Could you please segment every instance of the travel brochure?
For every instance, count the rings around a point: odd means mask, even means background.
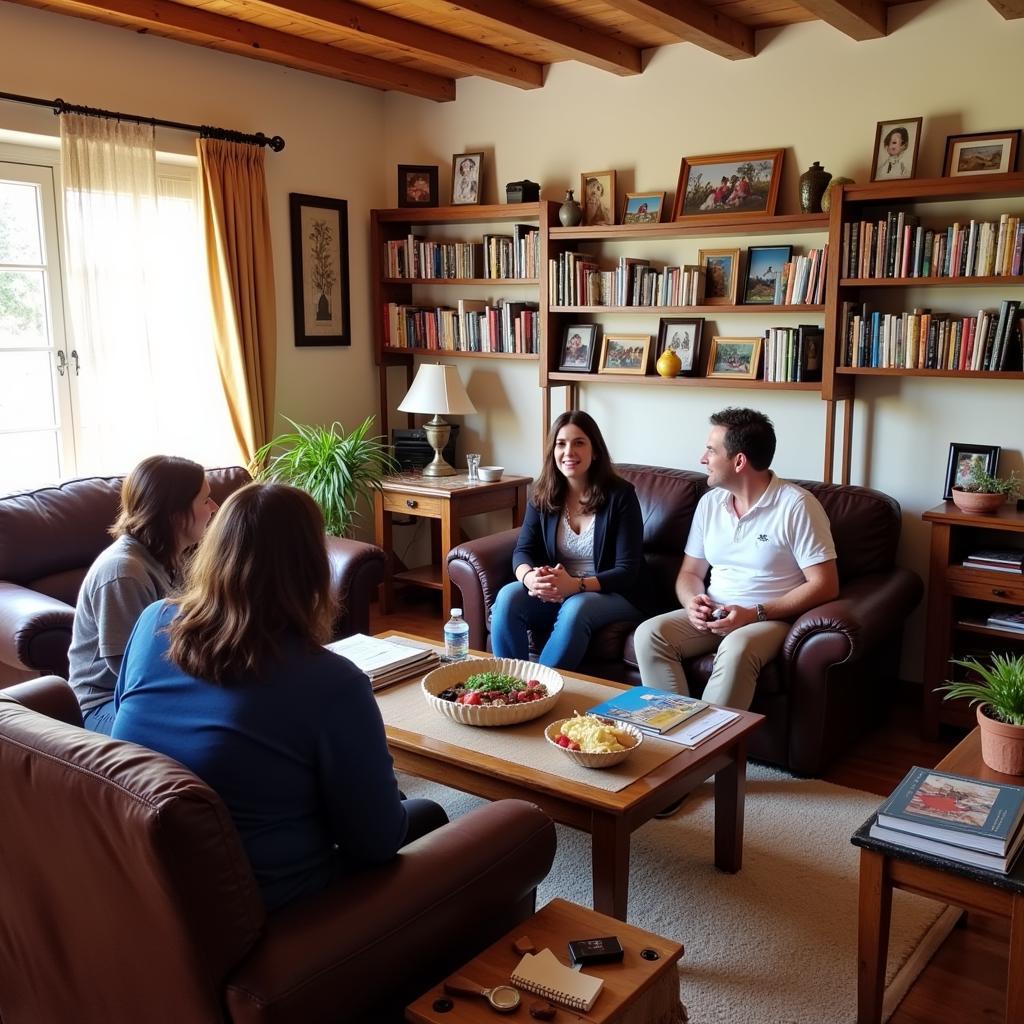
[[[739,717],[737,713],[724,708],[715,707],[702,700],[673,692],[645,686],[635,686],[590,709],[588,713],[630,724],[649,734],[686,747],[694,747]]]

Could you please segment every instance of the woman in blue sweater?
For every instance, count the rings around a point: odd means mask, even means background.
[[[367,677],[349,661],[321,647],[334,617],[321,511],[305,492],[285,485],[254,483],[235,491],[215,517],[197,551],[186,590],[178,597],[151,605],[142,613],[129,641],[115,691],[116,713],[112,735],[162,752],[184,764],[219,794],[236,824],[269,910],[324,888],[338,870],[389,860],[401,846],[447,821],[443,809],[429,801],[401,799],[379,712]]]
[[[642,547],[643,531],[642,514],[633,486],[617,475],[597,423],[585,412],[575,410],[562,413],[553,424],[546,443],[544,465],[532,489],[531,499],[512,560],[517,582],[504,586],[496,598],[492,614],[491,639],[495,656],[525,659],[529,657],[529,634],[546,638],[537,660],[543,665],[573,669],[581,662],[594,632],[615,621],[637,622],[643,617],[634,602],[643,564]]]

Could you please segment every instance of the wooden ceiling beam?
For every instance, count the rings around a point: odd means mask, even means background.
[[[1004,19],[1011,20],[1024,17],[1024,0],[988,0],[991,5]]]
[[[166,0],[47,0],[45,8],[52,11],[104,21],[123,27],[124,23],[177,40],[276,63],[381,90],[392,90],[438,101],[450,101],[455,99],[455,80],[320,43]],[[30,6],[41,6],[31,0],[12,0]]]
[[[821,20],[852,38],[858,41],[885,37],[887,33],[887,6],[880,0],[794,0],[798,5]],[[1009,0],[1020,5],[1023,0]]]
[[[698,0],[605,0],[608,5],[635,18],[718,55],[733,60],[750,58],[755,55],[755,35],[753,29],[719,12],[717,8],[704,7]]]
[[[561,52],[564,57],[623,76],[639,74],[643,69],[641,52],[639,48],[574,22],[550,14],[543,10],[529,6],[520,0],[457,0],[457,2],[445,2],[441,5],[455,13],[465,12],[493,23],[508,35],[531,42],[540,39]],[[430,6],[433,10],[439,5],[435,0]]]
[[[345,0],[254,0],[253,6],[279,12],[283,11],[319,22],[348,35],[384,44],[430,60],[462,73],[479,76],[524,89],[540,88],[543,84],[543,65],[448,33]]]

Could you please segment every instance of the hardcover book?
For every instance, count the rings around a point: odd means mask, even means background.
[[[876,823],[871,825],[869,832],[871,837],[903,847],[915,850],[959,863],[967,864],[1007,875],[1013,867],[1020,850],[1024,832],[1019,832],[1011,848],[1002,856],[956,846],[948,843],[887,828]]]
[[[1005,629],[1010,629],[1018,631],[1024,631],[1024,608],[1012,610],[1009,609],[992,612],[987,619],[987,625]]]
[[[663,734],[709,707],[707,702],[672,692],[644,686],[637,686],[628,689],[588,711],[587,713],[629,723],[646,732],[656,734]]]

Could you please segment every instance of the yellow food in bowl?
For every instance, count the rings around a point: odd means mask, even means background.
[[[606,753],[622,751],[633,746],[634,738],[626,731],[620,729],[597,716],[589,715],[577,715],[562,724],[560,732],[579,745],[580,750],[587,753]]]

